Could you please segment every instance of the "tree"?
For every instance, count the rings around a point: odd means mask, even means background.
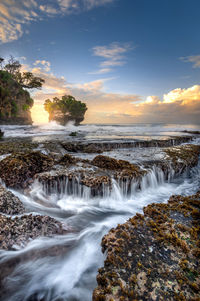
[[[33,75],[33,73],[29,72],[21,72],[20,70],[22,66],[18,60],[15,60],[13,56],[11,56],[7,64],[3,65],[4,59],[2,58],[0,58],[0,64],[1,70],[5,71],[12,75],[12,78],[18,82],[22,88],[31,89],[40,89],[45,81],[41,78]]]
[[[15,60],[13,56],[10,56],[10,60],[9,58],[8,62],[9,63],[4,66],[4,70],[8,72],[14,76],[19,72],[20,72],[21,65],[19,61]]]
[[[22,73],[18,72],[15,76],[15,78],[17,81],[22,87],[22,88],[33,89],[33,88],[37,89],[41,88],[43,83],[46,82],[42,78],[34,76],[33,73],[29,72],[24,72]]]
[[[59,116],[63,116],[63,119],[68,120],[74,120],[78,123],[83,120],[84,120],[84,115],[87,109],[87,108],[86,104],[80,101],[77,101],[73,96],[69,95],[65,95],[60,99],[56,97],[51,101],[50,99],[46,99],[44,105],[45,110],[49,113],[50,118],[48,119],[53,120],[55,120],[62,117]]]

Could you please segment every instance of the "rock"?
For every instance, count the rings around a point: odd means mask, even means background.
[[[56,163],[63,165],[68,166],[76,163],[77,162],[76,158],[75,158],[68,154],[66,154]]]
[[[4,133],[0,128],[0,139],[3,137]]]
[[[66,234],[67,230],[63,226],[63,224],[48,216],[33,215],[31,214],[13,218],[7,217],[0,214],[0,249],[11,250],[16,248],[16,246],[20,247],[24,247],[32,240],[38,237],[42,236],[46,236],[50,237],[54,235]]]
[[[144,140],[132,141],[120,142],[122,141],[102,142],[97,141],[91,142],[63,142],[62,144],[63,148],[70,152],[96,153],[101,153],[106,151],[110,151],[115,149],[126,148],[155,147],[159,147],[161,148],[166,147],[170,147],[178,145],[182,143],[186,143],[191,141],[194,138],[191,136],[176,136],[178,137],[173,137],[165,139],[157,140]]]
[[[25,211],[25,209],[21,201],[11,192],[7,190],[1,185],[0,186],[0,212],[8,215],[12,215],[23,214]]]
[[[53,159],[39,152],[31,152],[29,153],[23,153],[13,154],[0,161],[0,177],[3,182],[9,187],[18,188],[24,188],[28,186],[30,179],[32,179],[35,174],[41,172],[48,170],[52,167],[53,163]]]
[[[200,152],[200,146],[198,145],[186,144],[188,145],[176,146],[171,148],[165,149],[164,150],[167,156],[166,157],[165,162],[167,161],[171,161],[171,164],[176,174],[180,174],[184,172],[185,169],[193,167],[197,165],[198,163],[199,156]]]
[[[25,141],[21,139],[12,139],[12,141],[7,141],[9,140],[5,139],[0,142],[0,155],[16,153],[23,152],[28,152],[33,151],[33,149],[38,147],[38,143],[33,143],[29,141]]]
[[[110,231],[102,240],[102,251],[107,253],[103,268],[100,268],[97,278],[98,287],[93,291],[93,301],[102,300],[146,300],[150,301],[161,300],[198,300],[199,294],[199,284],[198,268],[200,255],[199,242],[200,226],[199,228],[200,208],[200,192],[189,197],[177,196],[172,196],[169,200],[167,204],[152,204],[144,208],[144,215],[138,214],[125,223]]]
[[[80,143],[73,143],[69,142],[67,143],[63,142],[62,145],[63,148],[68,151],[71,152],[91,153],[102,153],[103,151],[103,150],[99,148],[99,146],[93,143],[84,144]]]
[[[200,131],[191,131],[185,130],[182,132],[187,133],[195,135],[199,135],[200,133]]]
[[[123,169],[134,171],[139,171],[139,167],[136,165],[134,165],[127,161],[123,160],[117,160],[113,158],[105,156],[99,155],[98,155],[91,161],[91,165],[92,164],[100,168],[112,170],[125,170]]]

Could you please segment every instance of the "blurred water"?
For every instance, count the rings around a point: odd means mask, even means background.
[[[34,183],[29,197],[14,191],[17,196],[20,197],[24,204],[31,212],[50,215],[61,221],[68,227],[74,231],[70,234],[59,237],[37,239],[29,244],[26,248],[18,251],[0,251],[0,263],[5,262],[10,259],[19,256],[24,257],[35,250],[46,249],[46,256],[38,256],[18,264],[14,272],[7,279],[6,284],[7,296],[5,296],[4,301],[42,301],[91,300],[92,296],[92,292],[96,285],[96,276],[99,267],[103,266],[104,257],[101,251],[100,243],[103,236],[113,227],[119,223],[123,223],[137,212],[142,212],[142,208],[148,204],[154,202],[166,202],[172,194],[179,194],[188,195],[196,192],[200,184],[200,164],[187,174],[183,175],[179,179],[174,179],[170,182],[166,182],[161,174],[156,176],[156,171],[152,170],[148,177],[144,178],[140,190],[133,187],[131,194],[125,195],[123,189],[113,180],[113,193],[102,198],[92,198],[85,194],[79,195],[74,191],[73,195],[68,195],[64,190],[62,193],[47,195],[44,187],[37,182]],[[53,246],[65,247],[66,251],[60,256],[48,256],[48,250]],[[43,199],[44,203],[38,203],[38,199]]]
[[[72,132],[76,132],[81,135],[88,139],[117,139],[121,138],[128,139],[132,139],[136,137],[142,139],[148,139],[165,137],[177,135],[186,135],[181,131],[188,130],[200,130],[200,125],[196,125],[188,124],[184,125],[176,124],[138,124],[116,125],[109,125],[103,124],[99,125],[91,124],[83,124],[79,126],[74,126],[73,121],[64,126],[59,125],[55,122],[52,122],[45,125],[22,126],[16,125],[5,125],[0,127],[5,133],[5,138],[12,137],[26,137],[49,136],[60,135],[64,137],[68,136]]]
[[[79,300],[88,301],[92,299],[92,292],[96,285],[96,277],[99,267],[103,266],[104,256],[101,252],[101,238],[113,227],[119,223],[123,223],[137,212],[142,212],[143,207],[153,202],[166,202],[172,194],[189,195],[196,192],[200,186],[200,164],[188,173],[174,179],[172,169],[171,177],[167,182],[162,172],[154,167],[143,179],[139,190],[137,183],[132,183],[131,190],[127,194],[127,186],[123,187],[113,180],[113,189],[110,194],[106,187],[102,197],[92,198],[88,187],[81,189],[74,186],[71,192],[67,189],[67,182],[63,183],[63,188],[60,192],[56,187],[49,193],[47,188],[35,181],[28,196],[17,191],[13,191],[22,201],[29,212],[36,214],[49,215],[62,222],[72,232],[66,235],[49,238],[40,238],[30,242],[26,248],[16,251],[0,251],[0,264],[7,263],[12,259],[21,258],[13,272],[5,281],[6,294],[1,301],[71,301]],[[44,137],[51,140],[57,137],[69,138],[69,134],[73,131],[77,131],[82,139],[109,139],[151,139],[157,137],[161,138],[176,135],[181,135],[183,130],[200,130],[200,125],[147,124],[117,125],[81,125],[76,127],[71,123],[65,127],[52,123],[41,126],[1,126],[6,138],[31,137],[37,141],[38,137]],[[138,149],[127,159],[133,162],[145,157],[158,159],[160,152],[156,154],[156,148],[142,151]],[[130,150],[110,151],[111,156],[125,159]],[[50,251],[55,245],[58,249],[57,253],[53,256]],[[191,143],[200,144],[200,139],[198,138]]]

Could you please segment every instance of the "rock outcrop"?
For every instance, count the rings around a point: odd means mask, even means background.
[[[111,229],[109,233],[102,239],[102,251],[107,253],[103,268],[100,268],[97,278],[98,287],[93,291],[93,301],[134,300],[146,300],[150,301],[163,300],[191,300],[195,301],[199,300],[200,283],[199,280],[199,262],[200,254],[199,241],[200,229],[199,225],[200,211],[200,192],[196,194],[188,197],[178,196],[172,196],[169,200],[167,204],[151,204],[143,209],[145,215],[139,214],[128,220],[125,224],[119,225],[115,229]]]
[[[29,153],[23,153],[13,154],[0,161],[0,177],[3,181],[8,187],[19,188],[25,188],[36,173],[42,172],[48,170],[54,163],[53,159],[39,152],[31,152]]]
[[[32,124],[30,109],[33,105],[33,101],[28,91],[24,89],[12,78],[11,74],[6,71],[0,70],[0,124]]]
[[[44,106],[45,110],[49,113],[49,121],[55,121],[62,125],[66,125],[69,121],[72,121],[76,124],[74,125],[78,125],[84,120],[84,116],[87,109],[86,104],[81,102],[81,101],[76,100],[73,96],[69,95],[65,95],[60,98],[54,97],[52,101],[48,99],[46,100],[45,101]]]

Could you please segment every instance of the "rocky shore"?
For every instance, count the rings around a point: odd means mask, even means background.
[[[29,198],[33,183],[41,184],[47,206],[52,207],[49,196],[63,194],[92,198],[109,196],[116,182],[124,196],[133,193],[132,186],[137,191],[143,189],[144,182],[146,186],[153,171],[158,181],[161,174],[163,180],[170,180],[177,177],[198,164],[200,150],[200,146],[192,144],[176,145],[180,142],[189,142],[192,138],[179,137],[174,140],[161,141],[158,149],[158,141],[146,142],[146,148],[155,147],[160,155],[149,160],[141,156],[141,161],[137,163],[131,161],[114,158],[107,152],[117,148],[117,144],[86,144],[57,141],[38,143],[26,140],[22,141],[8,141],[2,140],[0,144],[0,205],[0,250],[13,251],[25,248],[30,242],[39,237],[50,237],[67,234],[71,230],[55,218],[45,215],[30,212],[18,197],[8,189],[15,189]],[[110,231],[102,240],[102,251],[107,253],[104,267],[100,269],[97,278],[98,287],[93,292],[93,301],[102,300],[110,301],[117,300],[190,300],[197,301],[200,286],[198,268],[200,251],[199,238],[199,209],[200,193],[188,197],[178,196],[172,196],[167,204],[152,204],[144,208],[144,215],[137,214],[125,223]],[[47,250],[34,251],[25,258],[10,259],[0,265],[2,273],[0,277],[0,297],[5,295],[4,279],[12,272],[19,261],[29,260],[33,256],[39,257],[52,254],[54,256],[64,254],[69,246],[63,246],[63,251],[58,245]],[[86,152],[94,155],[89,159],[79,158],[79,153]],[[127,148],[128,152],[133,152],[130,145],[119,144],[118,148]],[[34,200],[42,205],[42,199]]]
[[[143,209],[144,214],[139,214],[128,220],[125,224],[119,225],[115,229],[111,229],[109,233],[102,239],[102,251],[106,253],[106,259],[104,263],[104,267],[99,269],[97,280],[98,286],[93,293],[93,301],[106,300],[104,301],[119,300],[147,300],[151,301],[162,300],[191,300],[195,301],[199,300],[200,283],[199,272],[200,244],[199,246],[200,229],[199,225],[200,211],[200,191],[196,194],[188,197],[178,196],[172,196],[169,200],[167,204],[151,204]]]

